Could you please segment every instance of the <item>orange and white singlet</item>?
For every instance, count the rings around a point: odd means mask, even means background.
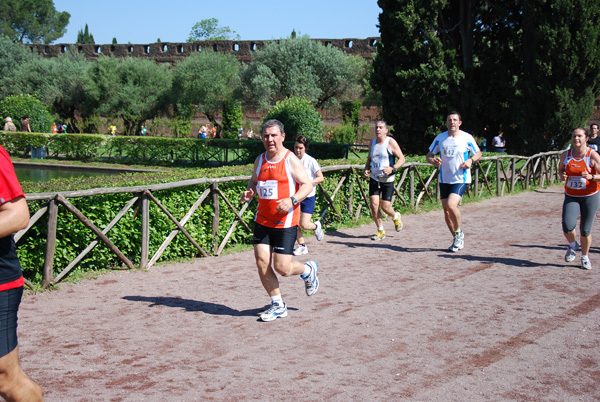
[[[565,193],[570,196],[579,197],[588,196],[594,194],[599,191],[599,187],[600,183],[596,181],[589,181],[580,175],[584,172],[587,172],[592,175],[596,174],[596,170],[590,166],[591,162],[591,155],[592,149],[588,147],[585,156],[580,159],[575,159],[572,154],[572,149],[567,150],[567,155],[564,161],[565,169],[568,176],[565,186]]]
[[[290,209],[287,214],[279,213],[276,211],[277,201],[293,196],[300,187],[293,177],[289,159],[291,153],[288,149],[284,156],[278,161],[272,162],[268,160],[266,153],[263,153],[259,159],[257,170],[258,183],[256,188],[258,196],[258,206],[255,221],[259,224],[267,227],[276,228],[288,228],[296,226],[299,224],[300,209],[299,204]]]

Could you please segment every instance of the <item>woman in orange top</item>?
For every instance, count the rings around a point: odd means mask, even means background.
[[[586,129],[581,127],[574,130],[572,134],[572,147],[560,155],[559,172],[563,181],[565,181],[565,199],[563,204],[562,219],[563,232],[568,242],[565,262],[571,262],[575,259],[577,246],[575,230],[578,216],[581,215],[580,231],[581,243],[581,265],[583,269],[592,269],[588,255],[592,238],[591,232],[596,213],[600,204],[599,182],[600,176],[597,172],[600,168],[600,155],[595,151],[587,146],[589,135]]]

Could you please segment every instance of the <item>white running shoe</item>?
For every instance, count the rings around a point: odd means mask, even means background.
[[[287,307],[285,303],[281,305],[273,303],[271,307],[260,315],[261,320],[266,322],[273,321],[277,318],[287,317],[288,313],[287,312]]]
[[[591,261],[590,263],[589,257],[585,256],[581,256],[581,263],[582,269],[589,270],[593,269],[592,268]]]
[[[316,227],[314,230],[314,231],[317,241],[321,241],[322,240],[324,236],[324,232],[320,221],[316,221],[318,222],[315,222]]]
[[[306,254],[308,254],[308,250],[306,245],[300,245],[300,246],[296,248],[293,252],[293,255],[296,256]]]
[[[448,251],[453,252],[459,251],[460,250],[464,248],[464,234],[461,229],[461,231],[455,232],[454,234],[454,238],[453,243],[448,249]]]
[[[576,251],[569,246],[567,246],[567,251],[564,258],[565,262],[571,262],[575,260],[576,256]]]
[[[305,286],[306,296],[310,296],[314,295],[317,291],[319,287],[319,281],[317,276],[318,270],[318,264],[314,261],[308,261],[303,265],[310,267],[310,273],[305,277],[300,276],[305,281]]]

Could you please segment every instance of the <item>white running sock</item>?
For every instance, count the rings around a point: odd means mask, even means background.
[[[301,273],[301,278],[306,278],[311,272],[311,267],[309,265],[305,264],[304,265],[304,270],[302,274]]]
[[[280,306],[284,305],[283,304],[282,297],[281,295],[277,295],[275,296],[271,296],[271,300],[272,304],[276,304]]]

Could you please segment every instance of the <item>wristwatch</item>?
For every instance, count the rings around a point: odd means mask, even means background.
[[[298,202],[295,197],[291,196],[290,198],[294,207],[295,206],[299,203]]]

